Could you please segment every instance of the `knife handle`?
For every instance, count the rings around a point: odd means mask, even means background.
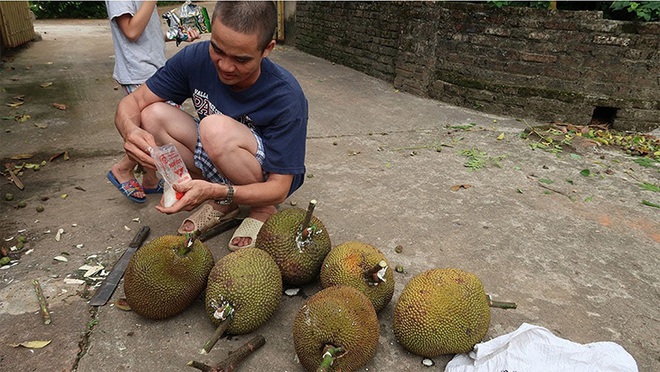
[[[131,248],[139,248],[146,239],[150,232],[150,227],[148,226],[143,226],[136,234],[132,240],[129,244],[130,249]]]

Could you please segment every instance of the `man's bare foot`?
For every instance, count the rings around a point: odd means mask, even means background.
[[[123,183],[131,179],[135,179],[133,172],[133,168],[136,164],[131,164],[130,168],[126,168],[126,163],[123,159],[117,163],[112,166],[111,171],[119,183]],[[139,199],[146,197],[142,190],[137,190],[131,195]]]
[[[277,211],[275,206],[265,206],[263,207],[251,207],[249,217],[264,222],[273,214]],[[253,242],[251,237],[240,237],[240,236],[232,239],[230,243],[231,244],[237,247],[244,247],[249,245]]]

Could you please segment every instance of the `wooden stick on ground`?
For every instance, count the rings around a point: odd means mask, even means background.
[[[40,310],[44,319],[44,324],[47,325],[51,324],[51,317],[48,309],[48,305],[42,291],[39,281],[35,279],[33,281],[33,285],[39,302]]]
[[[241,362],[253,352],[265,344],[265,338],[261,335],[257,335],[251,339],[241,347],[230,353],[230,355],[216,366],[212,367],[200,362],[192,360],[186,364],[203,372],[225,372],[234,371]]]

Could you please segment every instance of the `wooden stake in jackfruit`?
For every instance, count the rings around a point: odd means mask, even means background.
[[[355,371],[369,362],[375,355],[378,343],[380,328],[375,310],[368,298],[360,291],[352,287],[341,285],[336,285],[322,290],[311,296],[299,310],[294,320],[293,333],[294,346],[298,357],[304,368],[309,371]]]
[[[274,214],[266,220],[259,233],[255,243],[256,247],[269,253],[274,259],[280,269],[284,283],[292,285],[300,285],[310,282],[318,276],[323,260],[332,247],[329,235],[323,223],[312,214],[317,201],[311,200],[307,212],[299,208],[288,208]]]
[[[334,285],[347,285],[360,290],[368,297],[373,304],[377,313],[383,309],[390,301],[393,295],[395,285],[393,271],[389,266],[382,252],[373,246],[365,243],[357,242],[346,242],[333,248],[325,258],[321,267],[320,276],[321,283],[324,288]]]
[[[124,289],[126,300],[132,310],[140,315],[150,319],[165,319],[180,313],[184,310],[201,294],[205,287],[208,274],[213,266],[214,260],[212,253],[201,241],[185,236],[166,235],[158,238],[146,244],[133,255],[126,268],[124,279]]]
[[[464,353],[472,350],[475,344],[482,340],[488,330],[491,317],[489,306],[505,308],[515,308],[515,304],[494,302],[487,296],[480,280],[474,274],[458,269],[449,268],[445,269],[433,269],[417,275],[408,282],[402,291],[394,310],[393,328],[396,339],[405,348],[415,354],[426,357],[433,357],[444,354]]]
[[[282,292],[282,281],[279,269],[275,262],[269,254],[256,248],[244,248],[237,251],[230,253],[217,261],[208,277],[205,302],[207,314],[210,319],[218,328],[213,337],[204,345],[204,350],[207,354],[225,331],[232,334],[245,334],[257,329],[271,317],[279,306]]]

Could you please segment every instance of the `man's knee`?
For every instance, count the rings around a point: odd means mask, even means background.
[[[229,150],[233,139],[235,137],[232,132],[233,121],[230,117],[223,115],[210,115],[201,120],[199,124],[199,137],[202,145],[210,156],[214,157],[221,154],[222,151]]]
[[[167,120],[169,116],[167,112],[173,107],[167,103],[161,102],[156,102],[146,107],[141,111],[141,115],[140,119],[142,128],[151,133],[163,128],[162,123]]]

